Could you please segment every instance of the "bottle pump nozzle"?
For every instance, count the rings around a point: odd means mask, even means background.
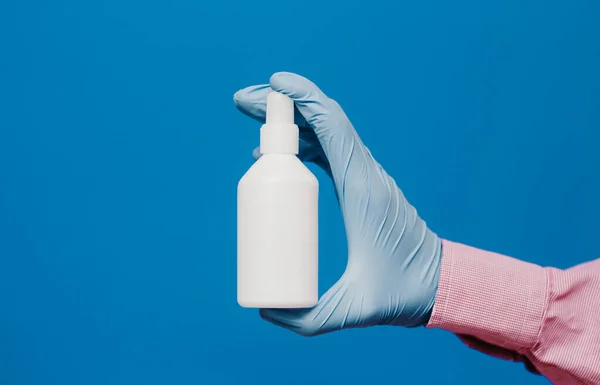
[[[260,150],[261,154],[273,153],[290,154],[298,154],[299,136],[298,128],[294,123],[294,102],[287,96],[279,92],[271,91],[267,97],[266,118],[266,123],[261,127]]]
[[[272,91],[268,94],[267,99],[266,124],[275,123],[294,124],[294,103],[289,97],[281,93]]]

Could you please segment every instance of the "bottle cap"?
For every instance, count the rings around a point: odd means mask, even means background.
[[[287,154],[298,154],[299,146],[299,132],[298,128],[294,123],[294,102],[288,96],[278,92],[272,91],[267,95],[266,121],[260,131],[260,150],[261,154],[272,154],[276,153]]]

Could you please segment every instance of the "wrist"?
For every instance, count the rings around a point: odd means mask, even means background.
[[[534,344],[539,332],[546,300],[546,272],[542,267],[509,257],[444,240],[440,276],[434,306],[427,327],[438,327],[459,334],[471,335],[491,344],[515,351],[529,350]]]
[[[426,309],[423,316],[422,321],[418,326],[426,327],[430,320],[434,310],[439,286],[439,282],[441,273],[441,268],[443,253],[443,243],[441,239],[435,235],[437,245],[435,254],[431,262],[431,273],[433,277],[429,286],[430,286],[428,299],[425,303]]]
[[[435,238],[438,243],[437,252],[435,258],[435,263],[432,264],[434,278],[433,279],[433,290],[431,291],[429,303],[428,301],[427,305],[427,310],[424,315],[423,322],[420,326],[425,326],[429,323],[434,311],[439,285],[444,246],[442,240],[438,237]]]

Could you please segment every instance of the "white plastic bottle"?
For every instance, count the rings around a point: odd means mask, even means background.
[[[304,308],[314,306],[318,300],[318,180],[297,157],[299,144],[299,129],[294,123],[294,102],[285,95],[273,91],[268,95],[266,121],[260,132],[260,150],[262,155],[240,180],[238,186],[238,259],[237,292],[238,302],[242,307],[257,308]]]

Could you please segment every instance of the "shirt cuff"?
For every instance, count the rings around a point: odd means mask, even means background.
[[[481,250],[461,244],[443,240],[442,262],[439,283],[432,315],[427,325],[428,328],[440,328],[454,333],[473,336],[483,341],[506,349],[523,352],[531,349],[537,341],[546,304],[547,282],[546,271],[542,267],[499,254]]]

